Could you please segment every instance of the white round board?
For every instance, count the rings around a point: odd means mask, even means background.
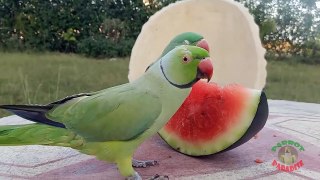
[[[237,83],[249,88],[261,89],[265,86],[266,80],[266,61],[264,57],[265,51],[261,44],[258,27],[255,23],[253,17],[249,13],[247,8],[240,4],[231,0],[184,0],[172,4],[155,13],[144,25],[136,41],[131,53],[128,78],[130,82],[136,79],[144,73],[146,68],[159,57],[161,53],[173,37],[183,32],[195,32],[201,34],[208,41],[210,48],[210,54],[214,67],[214,72],[212,81],[222,85],[233,83]]]

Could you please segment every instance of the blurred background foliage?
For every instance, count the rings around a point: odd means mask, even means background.
[[[318,0],[235,0],[245,5],[253,15],[256,22],[260,28],[260,36],[263,44],[267,51],[267,59],[279,59],[283,60],[290,59],[298,60],[313,63],[315,62],[320,63],[320,9]]]
[[[70,53],[79,53],[94,57],[110,57],[129,56],[132,46],[140,31],[141,27],[148,19],[153,14],[172,1],[161,1],[151,2],[147,5],[141,0],[94,0],[90,1],[82,0],[0,0],[0,47],[2,51],[54,51]]]
[[[142,26],[148,19],[152,15],[163,7],[178,0],[93,0],[89,1],[81,0],[0,0],[0,51],[48,51],[83,54],[87,56],[99,58],[110,57],[122,57],[129,56],[135,40],[140,32]],[[312,63],[316,62],[320,63],[320,10],[317,6],[317,0],[235,0],[246,6],[254,17],[256,22],[260,28],[260,35],[263,44],[268,51],[266,57],[269,59],[284,59],[288,58],[306,62]]]

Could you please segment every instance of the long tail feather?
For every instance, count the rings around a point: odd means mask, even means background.
[[[60,128],[55,127],[37,123],[32,124],[22,125],[14,125],[0,126],[0,146],[4,146],[27,145],[47,145],[58,146],[71,147],[76,148],[81,146],[83,142],[81,138],[72,132],[66,129]]]
[[[19,116],[28,120],[32,121],[49,125],[62,128],[65,128],[65,125],[61,123],[53,121],[47,118],[45,114],[51,109],[53,108],[53,105],[42,106],[40,105],[0,105],[0,108],[5,109]]]

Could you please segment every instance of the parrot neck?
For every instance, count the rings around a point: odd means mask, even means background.
[[[154,86],[156,87],[163,88],[160,86],[164,86],[167,88],[171,88],[177,90],[182,90],[184,89],[188,91],[191,90],[192,86],[197,80],[195,80],[189,83],[185,84],[177,84],[171,81],[170,80],[166,75],[163,68],[164,68],[163,64],[162,63],[162,59],[161,59],[157,61],[143,74],[145,75],[141,76],[141,81],[145,81],[146,78],[148,83],[149,82],[155,83]]]
[[[168,79],[168,78],[165,73],[163,67],[162,63],[162,59],[158,60],[160,61],[160,68],[163,75],[168,82],[172,85],[178,88],[183,89],[187,88],[191,88],[193,84],[194,84],[199,80],[196,78],[192,81],[188,83],[184,84],[177,84]]]
[[[159,131],[170,119],[179,108],[190,93],[191,91],[191,87],[185,88],[179,88],[171,84],[166,78],[163,74],[160,65],[160,61],[158,61],[152,65],[148,71],[136,81],[138,87],[145,91],[151,92],[157,96],[161,102],[162,106],[162,111],[158,118],[157,118],[152,126],[140,136],[136,139],[135,143],[139,144],[143,142],[147,138],[153,135]]]

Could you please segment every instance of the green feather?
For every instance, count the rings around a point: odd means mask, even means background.
[[[72,130],[89,141],[99,141],[128,140],[133,139],[141,134],[151,126],[156,118],[158,117],[161,111],[161,105],[159,99],[159,97],[147,89],[140,89],[138,84],[127,84],[124,86],[119,86],[108,91],[104,91],[98,94],[84,98],[74,100],[59,106],[51,111],[47,115],[48,118],[64,124],[67,128]]]
[[[0,126],[0,144],[4,146],[30,145],[35,145],[33,144],[42,145],[47,145],[56,146],[62,143],[68,147],[76,148],[82,144],[83,140],[73,132],[66,129],[58,128],[42,124],[34,123],[35,124],[19,125],[14,125]],[[78,146],[73,142],[79,141]]]

